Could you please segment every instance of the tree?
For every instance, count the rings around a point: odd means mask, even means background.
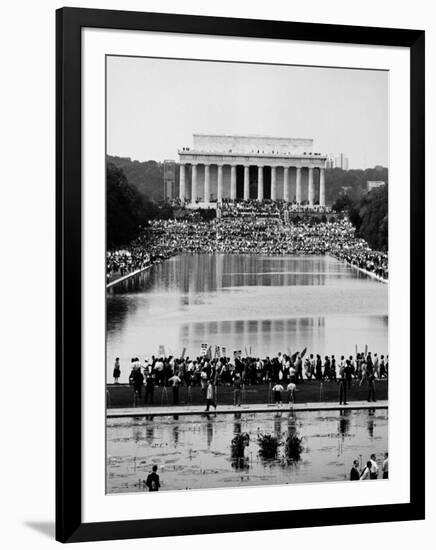
[[[359,198],[353,198],[348,195],[341,195],[333,205],[333,209],[337,211],[347,211],[349,219],[356,229],[358,236],[366,240],[372,249],[386,251],[388,248],[388,184],[368,192]]]
[[[139,226],[145,224],[153,209],[152,203],[145,204],[143,199],[135,188],[129,184],[123,171],[115,166],[114,164],[108,163],[107,168],[107,176],[106,180],[107,188],[107,245],[109,249],[126,245],[138,235],[139,230]]]

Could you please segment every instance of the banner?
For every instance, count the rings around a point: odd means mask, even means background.
[[[220,358],[220,353],[221,349],[219,345],[218,347],[216,344],[215,349],[215,358]]]
[[[201,355],[205,356],[207,352],[208,346],[208,344],[206,343],[202,343],[201,346]]]
[[[226,348],[224,347],[222,347],[221,350],[222,357],[226,357]]]
[[[165,346],[163,345],[159,345],[158,356],[161,357],[165,357]]]

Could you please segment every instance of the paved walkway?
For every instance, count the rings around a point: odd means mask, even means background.
[[[184,406],[147,407],[127,408],[107,409],[107,418],[113,418],[155,416],[196,415],[205,413],[205,406]],[[388,401],[379,401],[372,403],[365,401],[355,401],[345,405],[341,405],[333,403],[298,403],[293,406],[293,411],[324,411],[347,410],[374,409],[388,409]],[[254,404],[238,407],[225,405],[223,406],[218,406],[216,412],[213,406],[209,412],[215,414],[233,414],[239,412],[253,413],[276,412],[286,412],[290,410],[289,404],[284,404],[280,407],[276,405],[262,405]]]

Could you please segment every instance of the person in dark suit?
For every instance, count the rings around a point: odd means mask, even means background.
[[[157,465],[152,466],[152,472],[149,474],[145,483],[151,493],[159,490],[160,486],[160,481],[159,476],[157,473]]]
[[[359,466],[359,462],[358,460],[354,460],[353,463],[353,465],[350,472],[350,481],[358,481],[360,478]]]

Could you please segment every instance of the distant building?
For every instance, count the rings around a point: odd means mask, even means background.
[[[300,204],[305,200],[310,206],[316,203],[325,207],[326,195],[325,168],[326,156],[314,151],[314,139],[264,136],[193,134],[193,147],[183,147],[177,151],[180,159],[179,198],[182,203],[188,203],[193,207],[209,208],[211,204],[220,204],[224,200],[281,200]]]
[[[164,199],[169,200],[173,199],[175,196],[175,183],[176,179],[175,168],[175,161],[171,160],[164,160]]]
[[[346,157],[343,153],[335,154],[330,153],[327,157],[326,166],[326,168],[339,168],[344,170],[348,170],[349,168],[349,162],[348,157]]]
[[[367,190],[368,192],[372,190],[373,189],[378,188],[384,186],[386,182],[381,180],[379,181],[367,181]]]

